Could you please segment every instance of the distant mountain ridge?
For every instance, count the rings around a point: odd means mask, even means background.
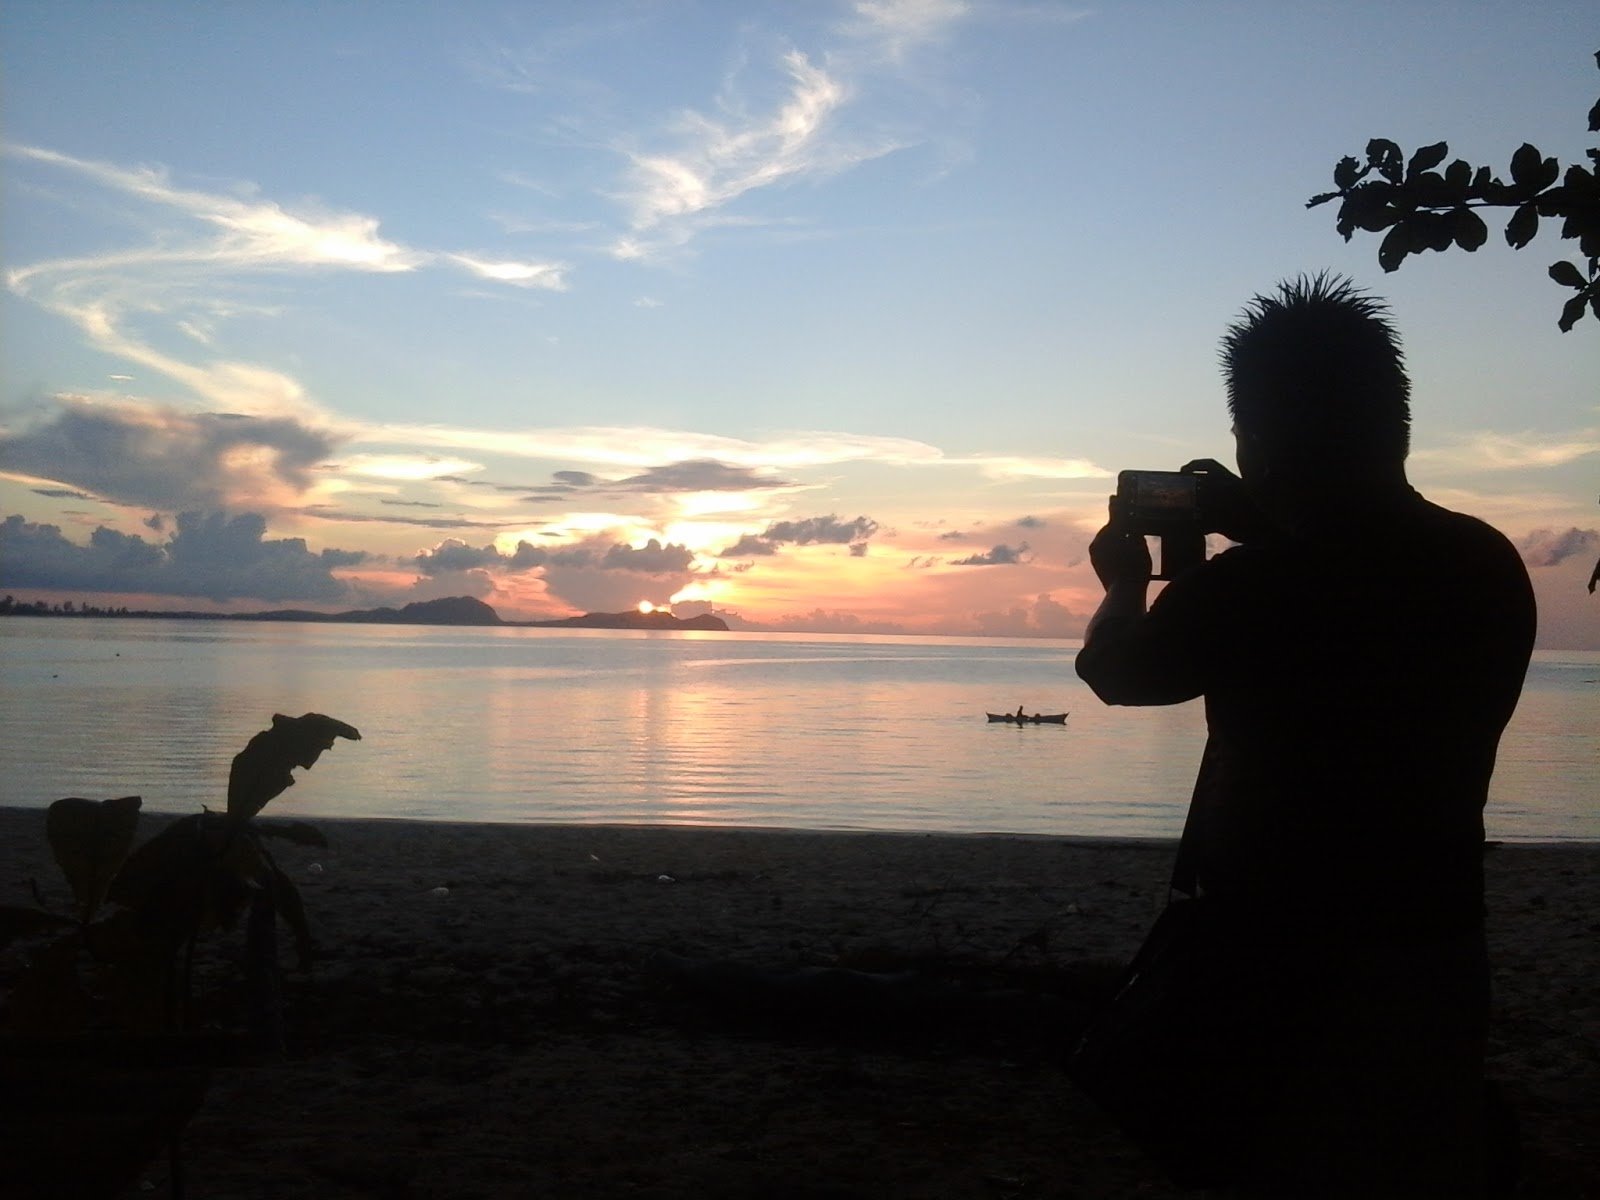
[[[506,621],[491,606],[473,597],[457,596],[410,603],[399,609],[385,607],[331,614],[304,610],[279,610],[249,614],[234,614],[231,619],[344,623],[527,627],[556,627],[620,629],[727,631],[728,625],[720,618],[708,613],[689,618],[678,618],[662,610],[648,612],[590,613],[568,618],[540,621]]]

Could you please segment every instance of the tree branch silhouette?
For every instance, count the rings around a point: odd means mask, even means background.
[[[1558,325],[1565,333],[1587,312],[1600,321],[1600,147],[1587,150],[1590,167],[1572,163],[1564,172],[1555,157],[1545,157],[1532,143],[1524,143],[1510,158],[1508,184],[1486,166],[1475,167],[1459,157],[1443,170],[1436,170],[1450,154],[1446,141],[1419,148],[1407,159],[1398,145],[1386,139],[1373,139],[1367,144],[1365,164],[1345,155],[1334,168],[1335,191],[1315,195],[1307,203],[1307,208],[1340,200],[1336,229],[1349,242],[1355,231],[1386,232],[1377,252],[1380,265],[1387,273],[1396,270],[1408,255],[1457,247],[1473,253],[1487,241],[1489,229],[1477,210],[1489,208],[1513,209],[1503,232],[1509,246],[1521,250],[1538,234],[1541,219],[1561,219],[1561,238],[1577,240],[1580,254],[1587,258],[1587,272],[1570,260],[1558,260],[1547,269],[1551,280],[1576,292],[1564,303]],[[1588,131],[1600,131],[1599,99],[1588,113]]]

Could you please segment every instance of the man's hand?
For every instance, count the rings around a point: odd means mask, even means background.
[[[1089,547],[1090,561],[1103,586],[1109,592],[1117,585],[1133,585],[1141,588],[1149,583],[1153,570],[1152,559],[1143,535],[1128,531],[1120,519],[1113,496],[1109,521],[1096,535]]]
[[[1243,480],[1216,459],[1198,459],[1186,463],[1179,469],[1182,473],[1203,475],[1201,512],[1204,519],[1206,533],[1218,533],[1236,543],[1260,542],[1271,539],[1279,530],[1256,503]]]

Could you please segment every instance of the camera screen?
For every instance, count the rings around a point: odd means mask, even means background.
[[[1130,515],[1139,518],[1172,519],[1193,519],[1198,513],[1196,476],[1177,472],[1149,471],[1125,471],[1119,478],[1119,488],[1126,500]]]

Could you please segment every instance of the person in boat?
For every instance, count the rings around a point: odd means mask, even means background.
[[[1221,351],[1239,475],[1205,459],[1183,468],[1206,473],[1205,530],[1241,543],[1180,574],[1148,605],[1151,560],[1144,537],[1111,519],[1091,543],[1091,562],[1106,590],[1075,663],[1078,675],[1109,705],[1163,705],[1204,698],[1208,734],[1189,810],[1181,875],[1206,912],[1217,983],[1201,1020],[1220,1053],[1235,1162],[1230,1195],[1266,1197],[1481,1197],[1489,1194],[1482,1081],[1489,991],[1483,908],[1483,813],[1498,740],[1520,696],[1536,624],[1529,575],[1508,539],[1482,522],[1429,503],[1406,480],[1410,385],[1387,307],[1338,276],[1294,279],[1253,300],[1224,337]]]

